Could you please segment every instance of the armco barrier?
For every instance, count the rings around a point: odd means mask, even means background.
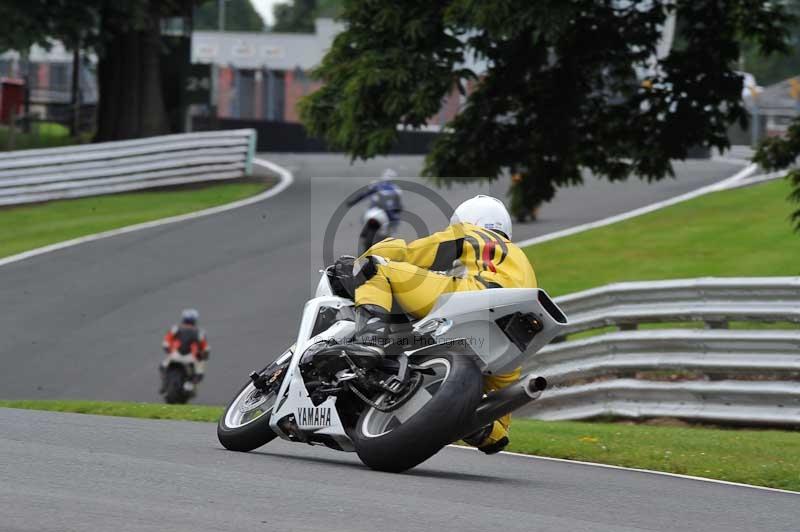
[[[612,326],[621,329],[579,339],[570,339],[550,344],[530,359],[524,369],[546,377],[552,386],[523,413],[541,419],[577,419],[606,415],[636,418],[662,416],[751,424],[800,425],[800,329],[765,328],[728,330],[730,321],[763,322],[787,322],[800,323],[800,277],[775,277],[771,278],[709,278],[615,284],[561,297],[555,300],[570,319],[567,332],[574,333]],[[702,321],[706,329],[637,329],[644,323]],[[684,377],[675,381],[653,380],[652,376],[664,372],[684,372]]]
[[[0,154],[0,206],[112,193],[163,186],[236,178],[251,174],[257,134],[251,129],[244,129],[159,136],[142,139],[57,148],[15,151]]]

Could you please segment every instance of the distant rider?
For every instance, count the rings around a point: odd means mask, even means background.
[[[360,191],[358,195],[351,199],[347,204],[350,208],[368,197],[370,200],[370,208],[374,207],[382,209],[387,215],[389,223],[385,230],[386,237],[393,234],[400,220],[400,217],[403,211],[402,198],[402,191],[400,187],[391,180],[397,179],[397,173],[388,167],[383,173],[380,180],[374,182]]]
[[[195,370],[192,383],[199,383],[204,378],[205,362],[209,357],[210,351],[205,331],[197,327],[199,312],[194,309],[186,309],[182,311],[180,323],[171,327],[163,338],[162,347],[167,355],[176,351],[183,355],[192,354],[195,360]],[[162,382],[161,394],[164,392],[166,368],[166,359],[160,366]]]
[[[352,268],[356,311],[356,337],[360,342],[386,345],[393,309],[397,308],[416,320],[429,313],[438,297],[446,293],[501,288],[537,288],[537,282],[532,266],[524,252],[510,241],[512,230],[511,218],[503,203],[494,197],[479,195],[462,203],[454,212],[449,226],[442,231],[408,243],[399,239],[388,238],[374,245],[356,261]],[[488,455],[502,450],[508,443],[509,414],[463,439]],[[521,368],[510,368],[506,373],[484,376],[484,391],[500,389],[518,381]],[[346,271],[348,261],[352,266],[352,258],[342,257],[336,266]]]

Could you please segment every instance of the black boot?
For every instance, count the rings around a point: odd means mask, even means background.
[[[505,436],[496,442],[483,444],[492,432],[495,421],[485,426],[477,431],[462,438],[462,440],[469,445],[474,447],[488,455],[502,451],[509,443],[509,439]]]
[[[389,343],[389,313],[382,308],[376,305],[367,304],[356,307],[356,322],[355,341],[359,343],[384,347]]]

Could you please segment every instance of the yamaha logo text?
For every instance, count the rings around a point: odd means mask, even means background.
[[[301,426],[306,426],[327,427],[331,426],[331,408],[315,408],[310,407],[306,408],[297,408],[297,423]]]

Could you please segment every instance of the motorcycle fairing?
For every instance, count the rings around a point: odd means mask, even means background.
[[[187,369],[190,375],[200,375],[204,374],[205,367],[205,363],[196,359],[191,353],[183,354],[177,351],[172,351],[164,358],[160,364],[162,368],[167,368],[171,365],[179,365]]]
[[[519,367],[522,357],[536,352],[558,335],[568,320],[543,289],[496,288],[485,290],[449,293],[441,296],[430,312],[415,325],[416,331],[432,331],[431,335],[436,342],[442,344],[451,343],[471,350],[478,356],[480,369],[485,373],[496,373]],[[497,321],[515,314],[532,314],[541,327],[527,344],[523,352]]]
[[[270,428],[283,439],[292,440],[291,435],[284,431],[278,423],[290,415],[299,430],[307,435],[316,434],[331,436],[343,450],[354,450],[350,439],[347,435],[336,408],[336,397],[330,395],[322,404],[315,405],[309,396],[299,366],[302,356],[311,345],[325,340],[345,341],[352,338],[356,324],[348,320],[340,321],[311,338],[320,311],[325,308],[340,309],[354,304],[351,300],[329,295],[325,295],[309,300],[305,305],[296,343],[296,348],[293,353],[287,371],[287,376],[283,381],[279,390],[276,406],[271,415]]]
[[[390,221],[389,216],[384,209],[374,206],[366,210],[362,218],[363,225],[373,221],[380,228],[386,227]]]

